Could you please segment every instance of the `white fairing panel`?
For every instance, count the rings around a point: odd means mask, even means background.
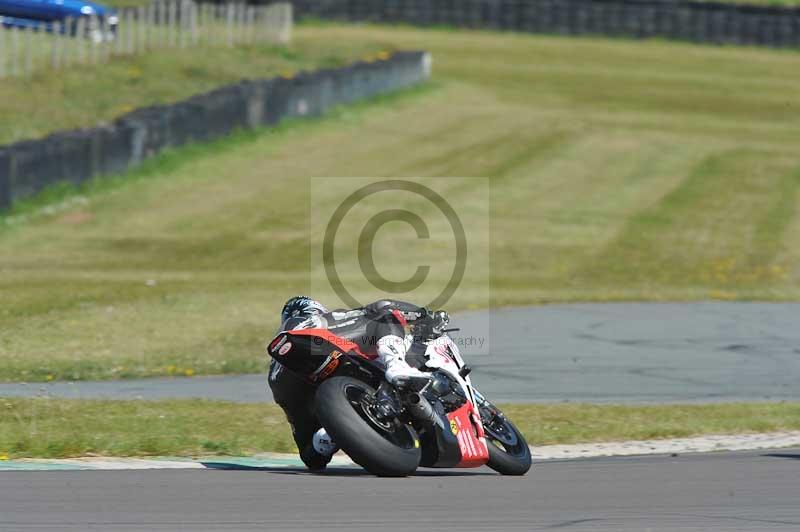
[[[462,378],[458,371],[465,365],[457,346],[450,337],[445,335],[427,343],[426,354],[428,358],[426,366],[432,369],[438,369],[447,372],[462,386],[471,402],[475,405],[475,401],[469,377]]]

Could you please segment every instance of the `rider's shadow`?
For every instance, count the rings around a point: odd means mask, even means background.
[[[234,471],[258,471],[289,475],[344,477],[366,477],[375,478],[375,476],[360,468],[354,467],[331,467],[321,472],[312,472],[303,467],[259,466],[219,462],[202,462],[202,465],[208,469]],[[494,476],[498,474],[491,471],[461,470],[432,470],[419,470],[409,476],[426,477],[449,477],[472,476]]]

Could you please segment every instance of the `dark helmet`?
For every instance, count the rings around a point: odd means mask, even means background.
[[[306,296],[297,296],[288,300],[283,307],[281,314],[281,322],[284,323],[291,318],[298,317],[307,318],[316,315],[323,314],[328,312],[327,308],[319,302]]]

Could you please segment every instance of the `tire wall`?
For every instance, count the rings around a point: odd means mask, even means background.
[[[351,21],[394,23],[399,22],[422,26],[438,25],[568,35],[596,35],[641,38],[657,37],[702,43],[758,45],[776,47],[791,47],[800,45],[800,9],[794,8],[680,0],[291,0],[296,16]]]
[[[174,104],[137,109],[121,117],[111,124],[86,129],[58,132],[39,140],[23,141],[0,147],[0,209],[8,208],[16,201],[32,196],[46,187],[58,183],[78,184],[95,176],[123,173],[165,149],[193,142],[203,142],[226,136],[236,130],[273,126],[290,117],[319,116],[332,106],[352,102],[415,85],[425,80],[429,76],[430,56],[424,52],[398,52],[391,55],[338,68],[299,73],[295,76],[245,81],[192,97]]]

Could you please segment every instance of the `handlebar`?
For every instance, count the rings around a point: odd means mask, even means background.
[[[414,323],[412,328],[415,336],[419,337],[423,341],[440,337],[446,333],[461,330],[457,328],[446,328],[450,320],[449,314],[445,310],[441,310],[431,313]]]

